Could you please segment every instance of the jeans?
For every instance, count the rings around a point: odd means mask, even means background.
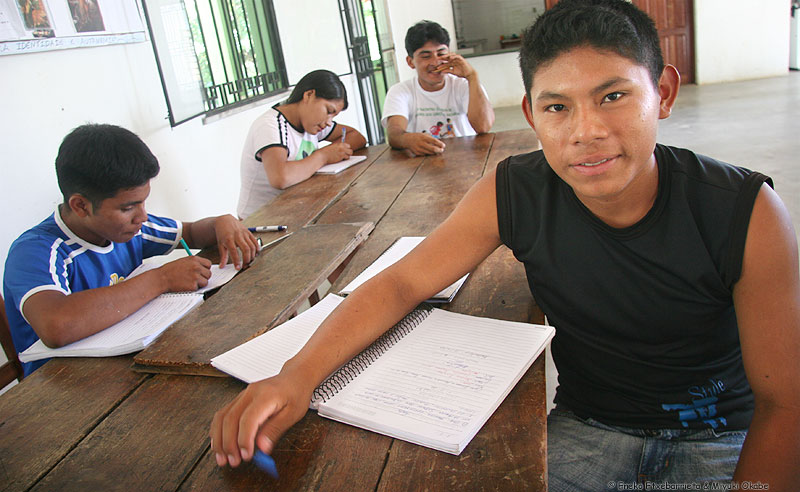
[[[726,490],[725,488],[707,487],[710,483],[726,486],[732,478],[747,430],[717,432],[712,429],[667,429],[651,430],[635,429],[606,425],[591,419],[583,419],[562,408],[554,408],[548,416],[547,430],[549,490],[553,492],[567,491],[668,490]]]

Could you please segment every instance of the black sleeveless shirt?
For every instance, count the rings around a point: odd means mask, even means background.
[[[656,145],[659,181],[657,197],[651,210],[638,223],[624,229],[613,228],[594,216],[578,199],[571,188],[553,172],[541,151],[510,157],[497,167],[497,206],[501,239],[525,265],[529,285],[537,302],[556,329],[551,351],[560,375],[556,400],[580,416],[591,417],[608,424],[639,428],[712,428],[722,430],[747,428],[752,416],[753,398],[743,367],[732,290],[740,275],[749,220],[756,196],[763,182],[773,185],[768,177],[678,148]]]

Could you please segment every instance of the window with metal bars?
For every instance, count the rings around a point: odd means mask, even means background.
[[[144,0],[145,12],[167,102],[170,124],[174,126],[202,114],[214,114],[280,92],[288,87],[287,77],[273,8],[272,0]]]

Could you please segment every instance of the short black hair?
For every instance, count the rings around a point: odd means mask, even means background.
[[[298,102],[302,100],[305,93],[309,90],[314,90],[316,96],[328,100],[343,100],[343,110],[347,109],[348,105],[347,93],[344,85],[336,74],[328,70],[320,69],[308,73],[301,78],[284,104],[289,104]]]
[[[450,42],[450,36],[446,29],[434,21],[423,20],[410,27],[406,33],[405,42],[405,47],[409,57],[413,57],[414,52],[430,41],[434,41],[440,44],[449,46]]]
[[[538,69],[572,48],[586,46],[613,52],[647,68],[656,87],[664,68],[664,64],[657,31],[654,22],[648,15],[626,0],[562,0],[543,14],[523,33],[519,59],[526,95],[530,95],[534,75]]]
[[[59,187],[66,203],[72,195],[79,194],[88,199],[94,207],[99,207],[103,200],[115,196],[120,190],[134,188],[144,185],[158,174],[160,168],[157,159],[143,141],[134,133],[124,128],[108,124],[85,124],[74,129],[62,140],[55,163],[56,173]]]

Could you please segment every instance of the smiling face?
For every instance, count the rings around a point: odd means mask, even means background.
[[[434,41],[429,41],[424,45],[415,51],[412,58],[407,56],[407,63],[411,68],[416,70],[420,86],[426,91],[436,91],[442,89],[445,83],[445,73],[434,71],[438,66],[447,63],[447,57],[449,50],[448,46]]]
[[[526,116],[541,142],[544,153],[554,172],[572,187],[579,199],[592,211],[608,206],[631,207],[648,210],[654,200],[657,187],[657,167],[653,153],[659,119],[669,115],[677,91],[672,75],[678,74],[669,66],[656,89],[647,68],[617,54],[588,47],[578,47],[563,53],[534,72],[530,96],[532,107],[523,102]]]
[[[73,231],[81,238],[93,244],[104,246],[110,242],[121,243],[129,241],[138,233],[147,218],[144,203],[150,192],[150,186],[149,182],[142,186],[120,190],[115,196],[105,199],[96,207],[79,195],[73,195],[70,199],[70,208],[76,211],[80,219],[78,224],[68,224]]]
[[[316,134],[333,123],[333,118],[343,110],[344,105],[344,101],[340,99],[329,100],[316,96],[314,90],[305,91],[298,113],[300,124],[306,133]]]

